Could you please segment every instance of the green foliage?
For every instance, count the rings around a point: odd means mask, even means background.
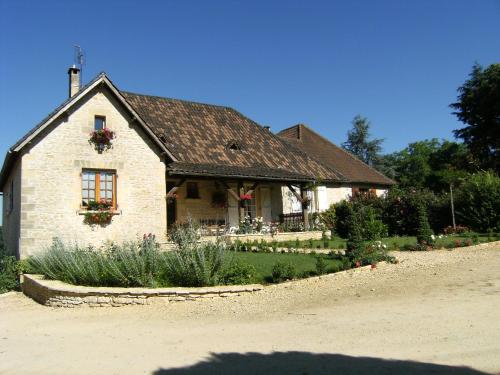
[[[387,236],[387,226],[379,219],[375,210],[373,207],[368,206],[360,210],[361,218],[362,231],[362,235],[365,240],[372,241],[379,240],[382,238]]]
[[[17,261],[16,258],[9,253],[5,247],[3,240],[2,233],[2,227],[0,227],[0,294],[7,292],[11,290],[18,289],[19,285],[19,276],[23,273],[30,271],[30,267],[26,260]]]
[[[337,214],[336,219],[336,228],[337,234],[344,238],[349,238],[354,225],[359,229],[361,238],[365,240],[378,240],[383,237],[387,236],[387,227],[380,219],[382,216],[383,210],[382,206],[383,202],[381,198],[371,197],[361,197],[354,198],[349,201],[345,200],[333,206]],[[354,215],[357,217],[352,217]]]
[[[416,235],[420,224],[419,211],[419,207],[423,205],[427,212],[427,215],[434,231],[441,232],[445,227],[451,223],[451,211],[449,207],[449,195],[437,195],[430,191],[425,189],[405,188],[394,187],[389,192],[383,203],[383,209],[382,218],[384,222],[388,227],[389,235],[408,236],[412,236]]]
[[[431,229],[428,221],[426,208],[423,202],[420,201],[417,207],[418,222],[417,233],[417,243],[423,245],[432,246],[434,242],[432,229]]]
[[[199,228],[189,216],[186,222],[182,223],[176,223],[170,228],[169,232],[169,236],[172,241],[181,249],[189,249],[192,247],[200,240],[201,236],[199,232]]]
[[[479,168],[484,169],[492,169],[500,174],[500,63],[490,65],[485,70],[478,64],[474,65],[469,78],[458,90],[459,94],[457,102],[449,106],[455,110],[454,115],[467,126],[454,131],[456,137],[461,138],[468,147],[476,162]]]
[[[253,283],[257,273],[255,267],[249,264],[236,261],[229,265],[227,269],[225,270],[223,279],[225,285],[241,285]]]
[[[318,275],[322,275],[326,273],[327,269],[327,265],[326,262],[322,256],[317,256],[316,259],[316,272]]]
[[[223,242],[217,242],[215,243],[206,243],[198,246],[191,244],[184,244],[177,249],[166,253],[164,259],[165,276],[172,285],[181,286],[189,286],[193,287],[217,285],[224,282],[224,271],[229,268],[231,260]]]
[[[369,131],[370,123],[367,119],[359,115],[356,115],[352,122],[353,128],[347,132],[347,141],[342,144],[343,148],[350,152],[364,162],[371,166],[376,166],[380,158],[380,153],[382,150],[382,139],[374,139],[370,140],[370,135]]]
[[[320,219],[326,227],[328,229],[332,231],[334,230],[335,224],[336,215],[335,214],[335,205],[331,205],[328,209],[321,213]]]
[[[467,175],[468,172],[474,170],[470,162],[468,151],[465,145],[445,140],[441,141],[434,139],[420,141],[409,144],[405,149],[383,157],[386,166],[390,164],[391,176],[398,181],[402,187],[408,187],[421,189],[426,188],[437,193],[449,190],[449,184],[457,181]]]
[[[0,294],[13,290],[17,287],[18,283],[18,277],[15,257],[0,253]]]
[[[481,172],[470,176],[459,188],[456,195],[456,215],[460,223],[467,226],[474,231],[485,232],[491,230],[496,231],[500,230],[500,177],[490,172]]]
[[[141,241],[124,243],[120,246],[111,243],[106,245],[102,249],[84,248],[77,246],[67,246],[56,238],[50,247],[29,259],[33,272],[42,274],[51,279],[56,279],[65,282],[78,285],[136,287],[153,287],[164,284],[161,277],[163,272],[161,260],[162,256],[153,237],[148,237]]]
[[[280,262],[278,262],[273,265],[271,277],[273,282],[277,283],[292,279],[294,278],[296,274],[296,270],[294,266],[290,263]]]

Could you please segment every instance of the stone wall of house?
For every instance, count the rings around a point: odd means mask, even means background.
[[[350,187],[328,187],[327,185],[327,197],[328,203],[329,205],[337,203],[341,201],[349,198],[352,194],[352,188]]]
[[[216,184],[215,180],[198,180],[188,179],[177,191],[177,210],[176,214],[178,222],[185,222],[190,217],[196,221],[206,221],[211,220],[222,221],[226,220],[226,209],[222,208],[214,207],[212,203],[212,194],[218,190],[224,190],[222,186]],[[195,182],[198,186],[199,198],[195,199],[187,198],[187,182]]]
[[[19,242],[20,234],[21,212],[21,169],[22,161],[18,160],[12,169],[12,171],[6,182],[5,186],[3,186],[3,198],[2,227],[4,244],[9,254],[15,255],[19,257]],[[13,206],[11,210],[10,203],[11,195],[13,195]]]
[[[159,150],[145,134],[138,123],[131,120],[128,113],[106,88],[101,87],[90,93],[61,118],[45,131],[45,136],[33,141],[22,156],[22,175],[20,247],[20,257],[25,257],[39,251],[51,243],[53,238],[57,237],[67,242],[77,242],[83,245],[91,244],[97,246],[107,240],[117,241],[130,240],[147,233],[155,233],[161,240],[166,235],[165,167]],[[81,206],[81,174],[83,169],[103,169],[116,171],[117,179],[117,213],[108,226],[90,226],[84,223]],[[96,115],[106,117],[106,126],[117,134],[111,150],[98,153],[88,141],[90,133],[94,130],[94,119]]]

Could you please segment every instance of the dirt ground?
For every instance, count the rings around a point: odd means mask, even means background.
[[[401,262],[396,265],[384,265],[360,274],[293,283],[266,288],[263,292],[246,296],[139,307],[59,309],[44,307],[19,293],[0,296],[0,374],[399,374],[500,374],[500,245],[486,249],[473,248],[415,253],[396,253]]]

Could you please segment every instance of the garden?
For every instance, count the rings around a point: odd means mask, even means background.
[[[261,283],[277,283],[289,280],[336,272],[366,265],[374,267],[381,261],[396,262],[389,252],[394,250],[425,251],[436,249],[449,249],[500,240],[500,178],[485,172],[474,176],[457,191],[455,206],[460,225],[449,226],[449,207],[447,201],[425,190],[395,187],[384,197],[359,195],[333,205],[326,211],[311,218],[325,230],[322,240],[227,242],[221,239],[213,243],[200,241],[199,229],[190,221],[175,226],[169,234],[176,247],[171,251],[162,251],[154,236],[149,234],[136,241],[104,244],[98,248],[66,244],[56,239],[51,246],[30,258],[18,261],[4,247],[0,236],[0,293],[19,288],[19,275],[23,273],[43,274],[48,279],[53,279],[77,285],[129,287],[149,287],[180,286],[193,287]]]

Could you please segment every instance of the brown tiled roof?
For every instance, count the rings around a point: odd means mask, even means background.
[[[169,173],[214,176],[234,176],[254,178],[266,178],[302,181],[318,179],[340,182],[344,178],[327,166],[319,162],[291,144],[231,108],[166,98],[129,93],[122,90],[121,94],[152,130],[177,160],[168,166]],[[229,149],[232,144],[240,150]]]
[[[365,183],[379,185],[391,185],[395,183],[348,152],[332,143],[303,124],[299,124],[283,130],[277,134],[296,146],[317,160],[336,171],[348,179],[349,182],[360,183]]]

